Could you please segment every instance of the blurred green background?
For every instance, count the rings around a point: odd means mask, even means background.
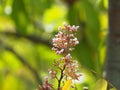
[[[80,65],[79,67],[80,71],[83,75],[77,85],[80,90],[85,86],[89,87],[89,90],[93,90],[93,88],[97,80],[102,77],[103,68],[105,56],[106,46],[105,42],[108,28],[107,24],[108,24],[107,8],[108,2],[107,0],[0,0],[0,90],[33,90],[37,89],[39,84],[43,81],[45,76],[48,75],[48,70],[52,65],[54,59],[58,59],[60,56],[55,55],[55,53],[51,50],[52,44],[52,39],[57,32],[57,27],[61,25],[64,21],[72,25],[79,25],[80,27],[77,34],[80,44],[76,46],[74,51],[72,53],[73,58],[77,60]]]

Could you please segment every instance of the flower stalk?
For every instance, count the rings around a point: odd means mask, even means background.
[[[76,60],[72,60],[72,57],[70,53],[79,42],[77,38],[76,37],[77,28],[78,30],[79,26],[74,26],[76,25],[71,26],[65,23],[64,22],[62,27],[60,26],[59,25],[58,32],[59,30],[58,34],[56,34],[52,41],[53,41],[53,46],[52,50],[54,50],[56,54],[59,54],[57,55],[61,54],[64,56],[58,60],[55,60],[54,62],[54,66],[58,68],[58,70],[51,69],[50,68],[49,73],[51,77],[51,79],[56,79],[58,81],[58,85],[56,89],[54,90],[62,90],[62,89],[64,86],[65,85],[61,86],[61,82],[65,82],[70,80],[68,79],[73,80],[78,80],[78,79],[80,75],[81,74],[77,74],[78,68],[77,70],[78,66],[78,62]],[[45,84],[42,86],[41,87],[43,88],[39,90],[53,90],[54,85],[53,87],[53,85],[48,83],[48,79]],[[59,73],[60,70],[60,75],[58,75]]]

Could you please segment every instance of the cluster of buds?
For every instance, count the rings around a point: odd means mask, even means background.
[[[55,60],[54,62],[54,66],[58,68],[58,70],[50,69],[49,68],[49,73],[52,79],[56,79],[58,81],[58,85],[57,89],[53,89],[55,90],[62,90],[63,86],[61,88],[61,82],[66,81],[69,79],[78,80],[78,78],[82,75],[78,74],[77,75],[78,69],[78,62],[76,60],[72,60],[72,55],[71,57],[70,51],[72,51],[74,46],[76,46],[79,42],[75,35],[75,33],[79,27],[80,26],[74,26],[76,25],[71,26],[66,24],[67,23],[64,23],[62,28],[61,25],[58,29],[59,31],[57,35],[55,35],[55,37],[53,39],[53,46],[52,51],[53,49],[56,53],[57,54],[62,54],[65,56],[59,59],[60,60]],[[48,79],[46,79],[45,83],[42,85],[40,90],[52,90],[53,88],[53,85],[49,83],[48,84]]]
[[[70,78],[74,80],[78,80],[79,76],[81,76],[81,74],[77,74],[78,70],[78,62],[76,60],[72,60],[72,56],[69,54],[68,54],[64,57],[63,57],[57,61],[54,61],[54,66],[55,66],[61,70],[62,70],[64,77],[68,77],[65,79]],[[50,68],[49,73],[51,76],[51,78],[55,78],[58,79],[57,76],[57,72],[55,70],[51,69]]]
[[[56,53],[57,54],[65,53],[73,50],[73,47],[77,45],[78,43],[79,45],[79,42],[75,36],[75,33],[79,27],[80,26],[74,26],[76,25],[71,26],[66,24],[65,22],[63,25],[64,27],[59,26],[58,31],[59,29],[59,33],[56,35],[55,36],[53,39],[53,46],[52,51],[53,49]]]
[[[38,90],[52,90],[53,89],[53,85],[48,82],[48,77],[46,77],[45,80],[44,84],[40,86],[39,86]]]
[[[77,74],[78,68],[78,62],[76,60],[72,60],[72,58],[70,54],[69,54],[65,56],[63,60],[66,62],[64,63],[66,68],[65,69],[65,75],[72,78],[72,79],[77,80],[78,80],[79,76],[81,76],[81,74]]]

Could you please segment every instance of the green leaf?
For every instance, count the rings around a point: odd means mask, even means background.
[[[99,17],[98,13],[99,14],[94,5],[88,0],[84,0],[80,1],[80,6],[81,4],[80,8],[83,10],[80,10],[80,14],[83,14],[82,11],[83,13],[84,11],[84,15],[83,15],[84,17],[83,21],[85,22],[85,27],[82,28],[81,35],[80,37],[83,37],[81,38],[82,40],[80,41],[80,45],[78,45],[78,48],[76,52],[77,56],[80,61],[80,63],[84,66],[88,68],[92,71],[94,71],[94,75],[97,75],[95,76],[100,77],[101,75],[101,64],[99,58],[100,60],[99,54],[98,47],[99,49],[100,39],[100,22]]]
[[[27,12],[25,8],[25,4],[23,0],[19,0],[18,2],[18,0],[14,0],[13,3],[12,8],[13,10],[11,16],[14,21],[15,25],[16,23],[17,31],[21,33],[21,34],[25,34],[26,33],[26,29],[29,21],[29,18],[27,17],[29,17]]]
[[[93,52],[88,44],[83,41],[83,42],[80,43],[75,49],[75,54],[81,64],[82,65],[90,70],[96,71],[95,70],[95,65],[94,67],[95,63],[93,56],[92,57]]]
[[[86,15],[86,26],[87,24],[86,29],[86,36],[88,41],[95,50],[97,50],[99,45],[100,40],[99,36],[100,32],[100,25],[99,16],[97,11],[94,5],[87,0],[83,0],[82,2]]]
[[[96,82],[94,90],[107,90],[107,86],[108,84],[106,80],[104,79],[100,79]]]
[[[67,18],[72,26],[73,25],[75,25],[73,24],[79,25],[79,8],[76,6],[78,6],[76,2],[74,5],[70,7],[68,11]]]

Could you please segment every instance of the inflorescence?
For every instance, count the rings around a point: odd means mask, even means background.
[[[54,66],[59,70],[54,69],[50,68],[52,69],[49,69],[49,73],[51,77],[51,79],[56,79],[58,83],[57,89],[56,87],[55,89],[54,85],[48,82],[48,78],[47,77],[43,85],[41,86],[40,86],[39,90],[62,90],[62,89],[64,85],[63,86],[63,83],[61,87],[61,82],[65,82],[70,79],[74,80],[78,80],[78,78],[82,75],[78,74],[78,63],[77,61],[72,59],[72,57],[70,53],[70,50],[71,52],[78,43],[79,45],[79,42],[77,38],[76,37],[77,28],[78,30],[79,26],[74,26],[76,25],[71,26],[65,23],[64,22],[63,27],[59,26],[58,30],[59,30],[58,34],[56,35],[55,36],[52,41],[53,41],[53,46],[52,50],[54,50],[56,54],[61,54],[64,56],[62,57],[58,60],[54,60]]]

